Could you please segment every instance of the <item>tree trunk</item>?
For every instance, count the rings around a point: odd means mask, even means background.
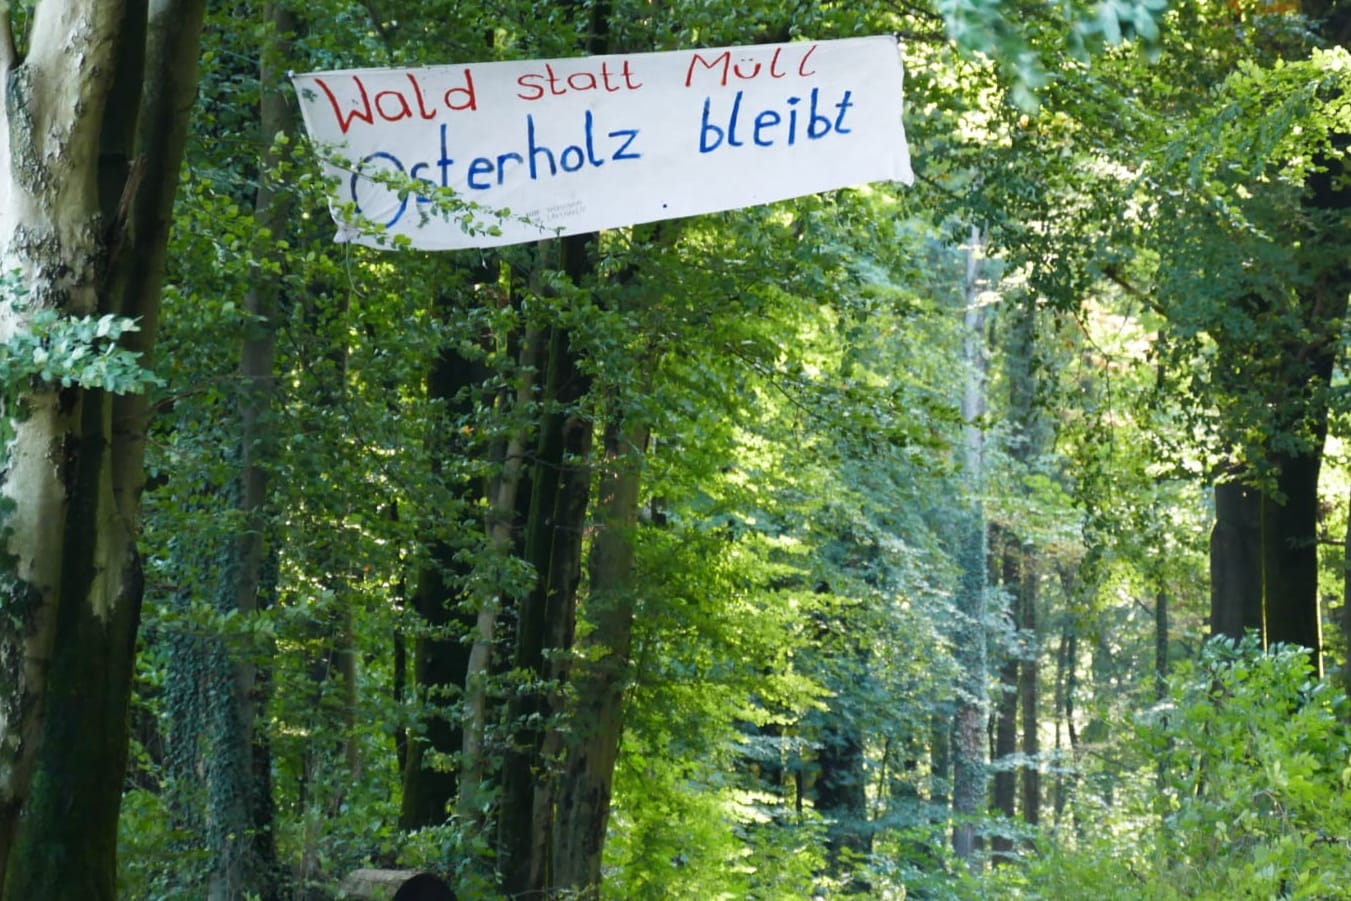
[[[1342,603],[1340,619],[1340,627],[1344,646],[1347,650],[1347,659],[1343,661],[1341,673],[1342,690],[1351,697],[1351,528],[1348,529],[1343,541],[1342,561],[1343,569],[1342,592]]]
[[[420,622],[412,647],[413,684],[423,716],[423,731],[407,739],[403,769],[403,792],[399,826],[406,831],[444,823],[459,790],[458,772],[453,766],[428,764],[428,751],[447,761],[461,752],[465,735],[453,702],[462,696],[468,669],[470,647],[460,633],[469,634],[474,618],[465,608],[466,597],[463,583],[470,573],[448,534],[433,540],[426,549],[427,559],[418,572],[412,603]],[[469,452],[450,423],[471,411],[476,402],[470,391],[490,378],[486,365],[463,357],[452,348],[443,348],[427,377],[427,398],[444,404],[443,423],[432,429],[434,476],[445,472],[439,461]],[[447,491],[469,504],[483,493],[479,485],[446,486]],[[446,316],[457,315],[452,304],[446,302]]]
[[[624,420],[619,412],[612,412],[604,434],[604,470],[599,489],[599,523],[592,544],[589,569],[590,587],[584,610],[592,630],[580,641],[571,679],[573,694],[565,740],[565,770],[558,795],[552,859],[554,889],[575,891],[587,897],[598,891],[614,774],[622,733],[624,697],[630,675],[632,631],[635,608],[634,581],[634,531],[636,526],[643,455],[647,440],[647,427]]]
[[[1318,581],[1318,553],[1317,534],[1319,522],[1318,478],[1321,467],[1322,447],[1320,442],[1303,455],[1288,457],[1282,461],[1277,485],[1284,502],[1279,503],[1269,496],[1263,496],[1261,511],[1266,642],[1293,644],[1311,650],[1311,663],[1320,677],[1322,672],[1321,657],[1322,644]]]
[[[577,408],[589,390],[590,379],[580,371],[567,331],[556,327],[551,338],[543,407],[550,409],[542,421],[536,459],[532,466],[532,503],[526,527],[525,556],[537,572],[537,582],[518,612],[514,671],[531,683],[517,688],[506,713],[514,735],[503,766],[503,795],[499,824],[499,869],[506,894],[541,893],[549,886],[549,851],[556,777],[552,770],[557,741],[553,718],[560,712],[557,655],[571,648],[581,567],[582,543],[590,492],[592,421]],[[584,245],[572,251],[585,254]]]
[[[1017,771],[1011,761],[1017,750],[1018,740],[1017,718],[1019,702],[1019,654],[1016,645],[1007,649],[1005,660],[1000,669],[999,696],[997,700],[994,757],[1001,764],[994,774],[993,804],[996,811],[1011,822],[1016,815]],[[999,559],[999,575],[1006,592],[1012,593],[1015,601],[1014,629],[1020,628],[1016,608],[1023,580],[1021,572],[1021,552],[1015,536],[995,526],[990,527],[994,555]],[[1014,846],[1012,839],[1003,835],[996,835],[991,842],[996,861],[1008,860]]]
[[[529,434],[528,424],[521,421],[533,398],[535,383],[533,364],[539,357],[543,336],[537,328],[529,326],[522,341],[514,403],[502,403],[511,408],[508,416],[519,417],[505,446],[500,473],[491,487],[486,521],[487,545],[485,552],[489,559],[480,564],[488,571],[469,599],[474,613],[474,625],[467,663],[463,697],[461,767],[457,812],[466,824],[482,824],[483,799],[488,766],[485,747],[488,715],[487,692],[501,599],[498,595],[500,586],[493,571],[511,557],[514,545],[513,535],[517,510],[517,494],[522,482],[526,459],[526,445]]]
[[[1022,815],[1024,822],[1034,826],[1040,823],[1041,782],[1039,761],[1039,665],[1040,649],[1038,607],[1038,574],[1031,547],[1024,544],[1018,608],[1020,614],[1016,624],[1028,643],[1023,650],[1017,687],[1022,716],[1022,751],[1025,761],[1020,767],[1022,782]]]
[[[1347,259],[1344,222],[1351,196],[1341,151],[1351,142],[1351,135],[1337,134],[1330,139],[1337,150],[1321,153],[1306,179],[1301,225],[1282,238],[1297,249],[1297,261],[1307,281],[1299,287],[1297,316],[1273,315],[1273,303],[1260,296],[1242,298],[1253,323],[1261,322],[1264,329],[1255,340],[1245,328],[1230,336],[1220,329],[1216,342],[1243,365],[1231,367],[1236,394],[1250,393],[1255,381],[1274,420],[1268,425],[1265,444],[1256,450],[1270,485],[1259,501],[1261,587],[1265,643],[1287,643],[1309,648],[1313,669],[1322,673],[1321,622],[1319,607],[1317,541],[1319,512],[1318,481],[1328,424],[1329,400],[1333,371],[1340,352],[1351,285],[1351,263]],[[1331,34],[1345,36],[1351,16],[1340,4],[1310,3],[1310,13]]]
[[[1237,480],[1217,483],[1214,489],[1216,516],[1210,542],[1211,604],[1211,634],[1241,640],[1246,630],[1257,630],[1260,634],[1263,628],[1262,595],[1262,500],[1261,493]]]
[[[271,817],[270,779],[260,785],[259,775],[271,773],[267,737],[255,731],[265,700],[267,675],[253,659],[229,660],[223,649],[218,658],[228,669],[212,676],[230,679],[223,691],[211,693],[213,741],[206,770],[211,802],[211,867],[208,895],[214,901],[228,901],[250,892],[264,899],[277,898],[279,878]],[[267,423],[276,390],[275,364],[279,284],[261,277],[252,283],[244,304],[254,323],[241,344],[239,414],[240,468],[237,504],[241,526],[224,578],[222,611],[232,609],[247,618],[270,604],[264,572],[269,558],[267,514],[269,469],[276,454]],[[273,3],[264,8],[265,43],[260,59],[260,163],[254,215],[260,227],[279,240],[289,227],[290,203],[287,193],[275,190],[272,172],[282,162],[272,141],[278,133],[294,138],[297,126],[282,88],[296,20]]]
[[[985,410],[988,360],[985,340],[986,318],[982,295],[988,286],[982,250],[984,238],[979,229],[973,229],[967,255],[964,359],[967,367],[967,382],[961,410],[965,423],[965,458],[967,489],[957,556],[962,573],[957,600],[959,626],[956,641],[960,669],[954,737],[953,809],[957,819],[953,833],[953,850],[962,859],[973,862],[977,844],[975,821],[985,810],[987,781],[988,667],[986,631],[987,527],[982,498],[984,437],[979,421]]]
[[[1016,679],[1006,689],[1016,693],[1016,706],[1022,710],[1022,732],[1021,749],[1025,760],[1016,768],[1022,783],[1022,815],[1025,822],[1035,825],[1040,819],[1039,722],[1038,711],[1041,638],[1037,613],[1039,582],[1036,548],[1027,535],[1010,535],[1008,552],[1017,560],[1016,572],[1009,572],[1005,581],[1014,595],[1013,622],[1019,636]],[[1012,320],[1006,340],[1005,375],[1008,388],[1009,417],[1016,431],[1010,440],[1009,453],[1025,472],[1034,472],[1039,459],[1052,442],[1052,430],[1038,400],[1040,368],[1036,365],[1039,311],[1035,298],[1025,297],[1013,307]]]
[[[5,499],[0,644],[0,891],[5,899],[113,899],[115,888],[117,819],[126,766],[128,707],[144,578],[134,544],[142,489],[147,406],[143,397],[121,397],[77,381],[65,388],[36,372],[5,385],[4,414],[13,424],[0,490]],[[52,310],[66,323],[71,317],[113,315],[139,317],[142,331],[124,344],[149,362],[156,328],[168,230],[196,74],[202,11],[200,2],[85,3],[44,0],[32,14],[25,58],[17,57],[9,7],[0,12],[0,272],[16,272],[23,299],[6,289],[0,297],[0,338],[10,341],[28,334],[33,315]]]
[[[820,749],[817,756],[818,774],[813,786],[816,810],[829,820],[827,839],[827,860],[832,872],[838,876],[848,876],[846,894],[868,894],[871,890],[864,873],[872,847],[871,829],[868,820],[864,745],[862,732],[850,717],[831,712],[829,721],[820,736]]]

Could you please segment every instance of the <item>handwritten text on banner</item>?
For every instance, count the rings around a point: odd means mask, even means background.
[[[377,243],[341,213],[350,203],[363,218],[423,249],[486,247],[743,207],[873,181],[912,181],[902,120],[902,71],[897,45],[891,37],[868,38],[523,62],[496,62],[408,69],[345,70],[293,76],[309,133],[339,161],[325,164],[339,187],[333,205],[340,241]],[[439,216],[433,188],[450,188],[459,199],[482,207],[469,222],[462,212]],[[424,196],[406,189],[409,179],[432,186]],[[500,220],[488,212],[507,208],[513,215]]]

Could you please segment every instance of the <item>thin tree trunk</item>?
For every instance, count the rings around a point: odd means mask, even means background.
[[[1010,536],[1010,551],[1018,560],[1016,578],[1012,572],[1006,581],[1014,595],[1014,624],[1019,636],[1018,666],[1014,689],[1022,715],[1022,763],[1016,768],[1022,783],[1022,815],[1025,822],[1034,825],[1040,820],[1039,722],[1038,703],[1041,638],[1037,613],[1039,582],[1036,546],[1024,535]],[[1038,460],[1052,442],[1052,431],[1038,401],[1040,368],[1035,363],[1039,338],[1037,302],[1031,297],[1024,297],[1014,307],[1004,355],[1010,419],[1015,429],[1009,448],[1010,455],[1027,472],[1035,471]]]
[[[113,899],[115,889],[117,820],[126,764],[128,710],[143,581],[135,540],[143,486],[147,403],[80,386],[59,389],[50,382],[5,399],[3,416],[16,417],[0,490],[7,502],[0,592],[7,616],[0,618],[0,894],[5,899]],[[16,55],[10,8],[0,9],[0,271],[17,274],[28,295],[21,310],[7,290],[0,300],[0,339],[26,332],[32,312],[53,309],[64,317],[111,314],[140,317],[142,332],[124,344],[149,356],[154,342],[170,217],[196,76],[202,10],[200,2],[86,3],[45,0],[33,12],[23,60]]]
[[[1166,588],[1161,585],[1156,592],[1155,621],[1155,697],[1156,703],[1162,703],[1168,695],[1169,655],[1169,596]],[[1165,791],[1168,768],[1169,754],[1159,754],[1156,769],[1156,784],[1160,792]]]
[[[496,594],[499,587],[494,573],[489,573],[471,600],[476,608],[472,643],[467,663],[464,691],[462,756],[457,812],[466,823],[481,823],[484,783],[487,773],[485,750],[487,722],[487,694],[500,601]],[[522,483],[529,427],[524,421],[517,421],[505,449],[500,475],[495,480],[490,495],[486,526],[488,545],[486,551],[495,567],[508,560],[512,554],[518,490]],[[514,401],[507,415],[523,419],[533,395],[535,383],[533,364],[539,357],[542,333],[531,325],[522,342],[520,364]]]
[[[1019,702],[1022,710],[1022,751],[1025,761],[1020,768],[1022,779],[1022,815],[1024,822],[1034,826],[1039,824],[1041,799],[1039,713],[1040,642],[1038,624],[1038,574],[1031,547],[1025,544],[1022,549],[1023,559],[1020,588],[1018,627],[1028,643],[1021,661],[1018,683]]]
[[[1348,649],[1341,673],[1341,679],[1344,691],[1351,697],[1351,528],[1348,529],[1343,541],[1343,556],[1342,605],[1340,619],[1340,625],[1344,646]],[[1351,509],[1351,500],[1347,506]]]
[[[1064,767],[1058,764],[1064,752],[1064,683],[1066,664],[1068,637],[1062,630],[1057,647],[1054,699],[1054,747],[1057,764],[1051,793],[1055,826],[1059,827],[1064,807]]]
[[[957,602],[960,625],[957,638],[960,668],[954,740],[953,810],[957,818],[953,833],[953,848],[958,857],[973,863],[978,841],[974,822],[984,811],[988,778],[986,761],[989,702],[986,685],[988,664],[986,632],[987,529],[983,503],[984,435],[979,422],[986,405],[987,352],[985,339],[986,313],[982,296],[988,285],[982,251],[984,240],[979,229],[973,229],[967,254],[964,358],[968,372],[961,413],[965,422],[967,496],[958,555],[962,573]]]
[[[1019,702],[1019,655],[1016,646],[1008,649],[1006,658],[1000,669],[999,692],[996,713],[994,757],[1000,764],[994,775],[993,803],[995,810],[1011,822],[1016,815],[1017,771],[1011,761],[1017,750],[1018,742],[1017,718]],[[990,526],[992,553],[999,561],[999,575],[1006,592],[1014,593],[1015,605],[1021,600],[1018,596],[1023,580],[1021,569],[1021,553],[1015,536],[995,526]],[[1003,835],[996,835],[990,844],[996,861],[1008,861],[1014,846],[1012,839]],[[1014,630],[1021,628],[1015,609]]]
[[[271,785],[259,785],[258,774],[271,772],[267,739],[255,731],[266,696],[259,689],[267,684],[267,676],[253,659],[238,659],[229,664],[233,674],[231,689],[211,696],[220,722],[212,728],[216,740],[209,750],[212,760],[207,768],[212,810],[212,862],[208,896],[215,901],[229,901],[250,892],[266,899],[277,897],[279,876],[271,821],[256,822],[258,814],[269,816],[273,805],[260,794]],[[279,287],[275,280],[260,277],[252,283],[244,304],[254,323],[242,344],[239,367],[242,387],[239,403],[240,465],[238,504],[241,526],[224,586],[225,604],[247,619],[268,604],[263,575],[269,553],[267,542],[268,471],[276,453],[267,423],[276,390],[275,362]],[[263,144],[254,214],[261,228],[279,240],[289,227],[290,204],[288,195],[275,191],[272,172],[281,161],[271,143],[277,134],[295,137],[296,125],[282,88],[296,20],[274,3],[264,9],[265,44],[260,61],[261,100],[259,138]],[[264,256],[274,256],[276,251],[266,248]]]

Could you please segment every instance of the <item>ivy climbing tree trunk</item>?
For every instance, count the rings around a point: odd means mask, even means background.
[[[967,263],[964,290],[964,361],[968,370],[961,411],[965,425],[965,466],[967,483],[957,557],[961,570],[958,598],[957,658],[960,668],[953,739],[953,808],[956,819],[952,837],[954,853],[964,860],[973,861],[977,845],[975,820],[983,814],[986,801],[989,704],[987,685],[988,658],[986,632],[987,526],[983,502],[984,436],[980,420],[985,411],[987,367],[985,292],[989,283],[983,256],[983,234],[974,227],[967,250]]]
[[[208,896],[213,901],[227,901],[250,893],[266,900],[278,897],[278,876],[273,823],[268,740],[257,728],[266,696],[267,672],[251,654],[221,655],[222,670],[207,677],[224,680],[219,691],[209,693],[211,741],[206,769],[212,816],[208,817],[211,860]],[[268,517],[269,495],[268,476],[276,453],[268,423],[276,392],[275,369],[280,279],[264,271],[253,281],[244,301],[251,320],[240,349],[240,393],[238,401],[239,467],[237,498],[240,528],[227,559],[220,608],[247,618],[269,605],[270,581],[266,576],[270,554]],[[282,87],[297,21],[275,2],[264,7],[264,32],[259,73],[262,91],[259,108],[259,170],[254,212],[262,245],[259,257],[276,265],[276,243],[286,235],[290,218],[289,195],[275,184],[276,170],[288,145],[273,146],[278,135],[295,140],[296,122]]]
[[[143,397],[126,395],[137,375],[73,370],[67,385],[38,369],[4,374],[6,441],[0,487],[3,503],[0,641],[0,895],[5,899],[108,899],[115,897],[117,821],[126,763],[128,707],[144,578],[134,542],[145,478],[143,465],[148,406]],[[32,341],[35,323],[53,316],[56,329],[72,327],[82,317],[122,316],[138,318],[141,330],[123,344],[149,364],[155,338],[169,224],[196,77],[203,4],[189,0],[84,3],[73,0],[40,0],[16,42],[10,5],[0,10],[0,271],[13,280],[0,296],[0,340]]]

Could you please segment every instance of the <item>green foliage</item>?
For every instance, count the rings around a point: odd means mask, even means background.
[[[561,272],[556,245],[437,256],[332,246],[315,161],[305,148],[276,175],[299,214],[285,236],[262,228],[250,209],[261,147],[255,133],[257,31],[220,14],[204,56],[203,94],[181,198],[159,355],[166,397],[151,437],[143,544],[148,582],[140,716],[162,725],[174,705],[179,739],[218,738],[222,726],[192,719],[200,685],[226,692],[232,662],[264,663],[276,843],[295,890],[324,891],[355,866],[399,863],[453,874],[468,898],[491,895],[492,836],[461,819],[400,835],[397,743],[435,711],[457,713],[457,692],[419,696],[395,679],[394,636],[468,638],[459,623],[433,630],[408,608],[416,575],[449,548],[451,588],[503,610],[496,659],[511,658],[515,604],[540,576],[518,556],[490,546],[479,488],[502,473],[504,440],[556,413],[594,424],[615,409],[651,428],[637,535],[636,620],[603,891],[615,899],[840,897],[866,879],[876,897],[1174,898],[1227,890],[1314,897],[1343,872],[1345,740],[1335,719],[1342,703],[1302,676],[1297,654],[1208,649],[1201,665],[1175,676],[1175,699],[1130,735],[1124,724],[1153,701],[1153,603],[1166,590],[1180,608],[1167,661],[1182,657],[1202,631],[1206,510],[1197,482],[1215,447],[1200,441],[1222,401],[1252,399],[1207,385],[1215,330],[1274,330],[1274,321],[1233,308],[1233,291],[1259,285],[1275,299],[1311,271],[1278,227],[1302,215],[1297,184],[1345,127],[1342,55],[1242,67],[1229,12],[1200,4],[1070,3],[1032,15],[982,0],[905,13],[877,4],[616,3],[610,40],[634,50],[897,30],[907,34],[907,116],[922,184],[901,195],[884,185],[601,235],[595,274],[578,285]],[[1043,833],[976,821],[1038,844],[989,874],[951,854],[949,725],[962,678],[960,642],[977,629],[1000,655],[1038,659],[1051,750],[999,764],[1038,768],[1060,807]],[[295,69],[575,54],[587,37],[592,5],[399,4],[397,9],[320,0],[296,46]],[[1038,555],[1041,632],[1016,633],[996,591],[986,621],[963,619],[953,607],[960,580],[963,249],[973,221],[989,233],[992,370],[984,508]],[[200,895],[202,821],[173,817],[212,802],[167,776],[174,754],[148,749],[124,816],[123,879],[128,897]],[[239,345],[271,328],[277,336],[275,394],[260,429],[270,493],[260,523],[271,561],[270,608],[243,616],[229,609],[230,551],[247,524],[235,506],[241,445],[238,411],[254,390],[236,377]],[[58,324],[12,353],[26,375],[114,390],[148,384],[115,349],[120,319]],[[535,372],[517,362],[521,334],[565,329],[593,390],[576,405],[513,396]],[[862,809],[825,813],[814,805],[825,753],[846,734],[860,739],[851,779],[866,789]],[[499,761],[515,731],[506,699],[558,683],[508,671],[489,678],[490,750]],[[485,373],[456,398],[431,397],[426,374],[447,350]],[[1122,47],[1089,63],[1081,52],[1135,37],[1153,42],[1165,69]],[[173,647],[209,645],[216,655],[169,678]],[[827,854],[844,827],[867,833],[872,853]],[[276,288],[273,320],[246,309],[251,287]],[[1159,391],[1181,386],[1195,404],[1163,403]],[[1027,310],[1034,339],[1018,345],[1013,330]],[[1171,761],[1164,789],[1155,789],[1157,757]],[[591,629],[581,576],[580,629]]]
[[[1347,788],[1351,772],[1351,730],[1346,723],[1348,700],[1329,683],[1311,680],[1307,651],[1283,646],[1265,653],[1251,636],[1240,643],[1218,638],[1206,644],[1199,659],[1178,666],[1168,700],[1146,712],[1121,744],[1118,759],[1141,767],[1135,776],[1122,772],[1123,803],[1078,836],[1062,832],[1026,870],[1000,880],[1002,897],[1021,898],[1099,897],[1109,899],[1219,899],[1239,897],[1320,899],[1338,897],[1351,875],[1344,842],[1351,819]],[[1157,761],[1164,779],[1158,791],[1151,790]]]
[[[31,308],[25,301],[26,291],[19,273],[10,273],[0,277],[0,299],[22,324],[0,347],[0,388],[11,397],[35,385],[100,389],[116,394],[139,393],[162,382],[138,363],[141,355],[121,347],[118,342],[122,335],[140,330],[137,321],[112,314],[73,317],[51,308]]]
[[[1179,667],[1171,704],[1154,711],[1143,733],[1153,752],[1164,756],[1167,777],[1156,808],[1163,819],[1159,849],[1170,870],[1222,897],[1240,888],[1252,894],[1303,898],[1326,897],[1351,880],[1351,865],[1344,846],[1351,810],[1346,788],[1351,784],[1351,730],[1347,727],[1348,701],[1330,682],[1313,680],[1307,650],[1281,646],[1263,654],[1254,638],[1237,645],[1220,639],[1208,643],[1198,663]]]

